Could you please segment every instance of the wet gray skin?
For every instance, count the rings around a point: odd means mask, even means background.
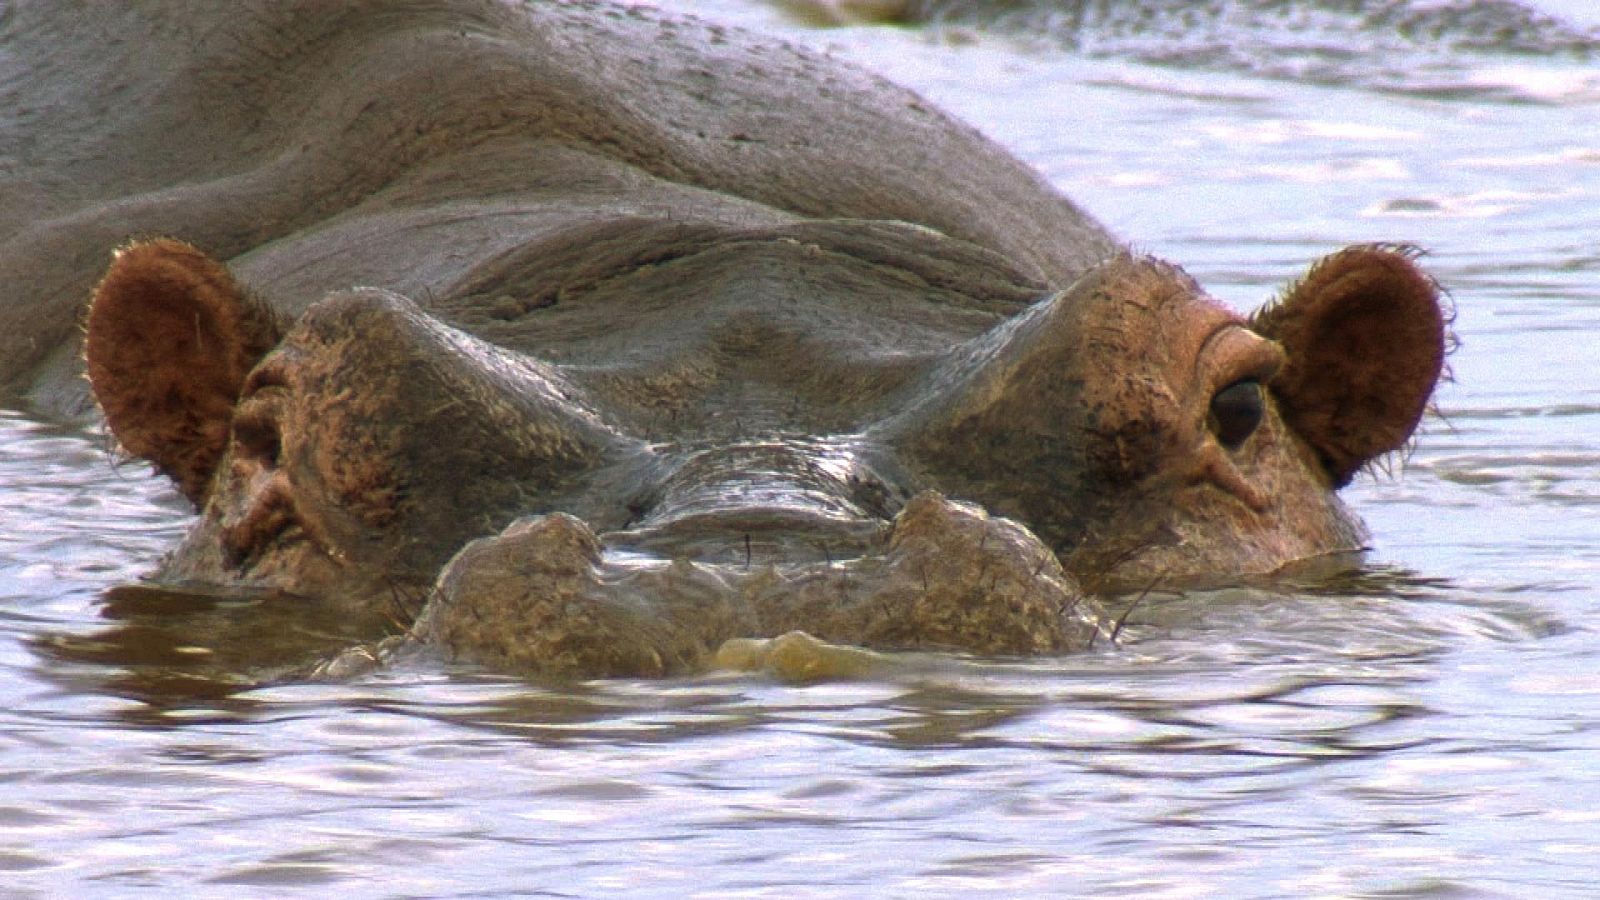
[[[113,187],[6,246],[58,282],[95,277],[78,259],[111,229],[181,236],[126,245],[92,293],[84,352],[95,397],[120,445],[172,477],[201,518],[154,575],[160,581],[276,589],[356,612],[391,611],[406,642],[507,671],[544,675],[654,675],[703,669],[727,640],[803,631],[826,641],[875,648],[1037,655],[1084,647],[1102,626],[1092,594],[1149,585],[1220,583],[1359,551],[1365,536],[1335,494],[1363,464],[1408,440],[1441,372],[1446,327],[1434,285],[1401,249],[1356,246],[1324,259],[1251,321],[1227,311],[1174,265],[1134,255],[1010,156],[905,92],[833,62],[716,28],[589,4],[509,8],[461,0],[423,14],[375,6],[361,19],[308,22],[264,4],[230,21],[226,54],[253,47],[258,65],[233,83],[216,75],[224,50],[173,42],[162,15],[215,16],[200,7],[122,14],[173,54],[134,73],[249,95],[258,112],[210,101],[196,124],[159,106],[114,120],[97,139],[153,157],[194,126],[233,164],[212,172],[214,155],[177,151],[154,186],[67,159]],[[43,402],[70,396],[71,355],[50,352],[11,374]],[[7,302],[17,327],[52,328],[53,295]],[[111,51],[34,21],[65,56]],[[360,653],[326,670],[353,671]]]

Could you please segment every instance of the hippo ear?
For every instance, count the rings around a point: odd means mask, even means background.
[[[85,354],[90,384],[113,434],[129,454],[151,460],[197,506],[203,505],[215,469],[226,447],[233,411],[246,375],[281,336],[282,328],[269,308],[245,293],[223,266],[189,244],[163,239],[137,243],[121,248],[95,292],[88,312]]]
[[[1382,246],[1354,246],[1322,259],[1278,302],[1257,313],[1251,324],[1258,333],[1281,342],[1288,360],[1269,384],[1287,424],[1318,452],[1336,487],[1343,487],[1364,463],[1404,445],[1418,424],[1444,367],[1449,328],[1437,285],[1413,263],[1414,251]]]

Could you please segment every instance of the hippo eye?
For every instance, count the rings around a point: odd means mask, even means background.
[[[1237,449],[1257,429],[1264,415],[1264,405],[1260,383],[1254,379],[1247,379],[1233,383],[1215,394],[1210,403],[1210,426],[1219,441],[1228,449]]]

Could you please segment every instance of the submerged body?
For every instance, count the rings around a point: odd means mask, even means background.
[[[455,0],[398,12],[376,3],[339,21],[266,4],[214,23],[197,44],[181,33],[213,13],[201,7],[127,12],[119,25],[171,50],[124,60],[28,8],[7,25],[22,85],[60,58],[116,68],[121,95],[162,99],[106,118],[86,147],[40,161],[39,184],[74,182],[76,195],[28,194],[2,252],[37,288],[0,306],[41,401],[70,395],[69,296],[95,278],[87,259],[133,234],[175,234],[124,248],[94,292],[85,351],[95,395],[121,445],[167,472],[202,514],[157,575],[163,580],[264,586],[366,611],[422,599],[407,637],[508,671],[649,675],[701,667],[724,640],[805,630],[825,639],[882,648],[951,648],[986,653],[1055,653],[1086,644],[1098,625],[1089,593],[1154,582],[1226,581],[1361,548],[1361,528],[1334,494],[1362,464],[1408,439],[1440,374],[1445,326],[1434,287],[1403,252],[1363,246],[1329,257],[1251,322],[1227,312],[1174,266],[1137,257],[1005,153],[901,90],[824,59],[720,29],[592,4],[511,6]],[[78,80],[65,105],[104,98],[104,86]]]

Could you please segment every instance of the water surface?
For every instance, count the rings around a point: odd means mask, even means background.
[[[752,0],[707,0],[696,12],[826,49],[911,85],[1021,154],[1140,248],[1182,263],[1217,295],[1244,310],[1266,299],[1315,257],[1355,240],[1415,242],[1454,298],[1461,344],[1435,420],[1410,455],[1349,490],[1375,534],[1366,569],[1331,582],[1144,598],[1117,644],[1063,659],[1000,662],[913,656],[884,678],[801,686],[749,675],[549,687],[422,660],[349,683],[319,686],[278,680],[296,657],[342,642],[341,623],[285,614],[268,598],[132,597],[107,590],[144,573],[187,523],[181,499],[137,464],[116,464],[98,432],[0,413],[0,895],[26,897],[151,894],[417,896],[922,896],[926,895],[1589,897],[1600,870],[1600,437],[1600,47],[1580,2],[1555,24],[1487,3],[1453,5],[1478,13],[1431,19],[1434,37],[1402,38],[1357,16],[1390,3],[1269,3],[1310,23],[1299,33],[1277,18],[1232,15],[1196,32],[1049,13],[1175,8],[1172,3],[927,3],[922,25],[815,29]]]

